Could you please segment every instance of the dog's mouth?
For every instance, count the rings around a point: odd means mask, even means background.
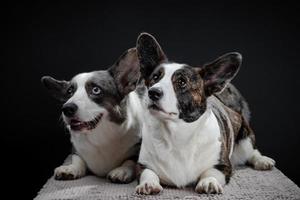
[[[99,115],[92,120],[90,121],[86,121],[88,122],[81,121],[77,119],[71,119],[69,123],[71,130],[76,131],[80,131],[84,129],[87,130],[91,130],[95,128],[96,128],[97,125],[100,121],[103,115],[101,112]]]
[[[152,104],[147,107],[151,110],[152,110],[156,111],[161,112],[170,116],[172,115],[176,115],[178,113],[172,112],[167,112],[154,102]]]

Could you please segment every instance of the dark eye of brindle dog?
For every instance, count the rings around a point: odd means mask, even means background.
[[[152,80],[155,82],[160,78],[161,74],[161,72],[159,71],[153,75]]]
[[[68,95],[72,95],[74,92],[74,86],[72,85],[68,88],[67,93]]]
[[[177,79],[177,83],[178,87],[183,88],[187,87],[186,86],[186,80],[182,77],[180,77]]]
[[[162,70],[160,68],[158,71],[153,74],[150,80],[155,83],[160,79],[163,74]]]

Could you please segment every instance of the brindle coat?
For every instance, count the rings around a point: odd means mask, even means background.
[[[192,122],[198,119],[205,111],[210,106],[218,121],[221,132],[221,146],[222,148],[219,163],[214,167],[223,172],[228,183],[232,172],[232,167],[230,161],[230,157],[233,151],[234,143],[236,144],[241,140],[249,136],[254,144],[255,140],[253,132],[249,126],[250,114],[249,108],[247,103],[240,93],[233,85],[228,82],[235,76],[241,63],[241,58],[235,54],[226,54],[210,63],[206,64],[201,68],[197,67],[186,66],[176,71],[171,78],[178,103],[179,117],[186,122]],[[157,41],[150,35],[144,34],[138,40],[137,44],[138,54],[141,70],[141,76],[145,79],[145,83],[148,88],[162,78],[164,74],[163,68],[159,67],[161,63],[170,63]],[[180,81],[182,78],[186,83],[187,87],[180,87]],[[145,167],[140,165],[137,170],[138,176]],[[230,70],[231,72],[224,73],[222,70]],[[227,66],[226,69],[218,66]]]

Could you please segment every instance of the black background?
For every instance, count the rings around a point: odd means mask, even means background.
[[[171,60],[197,65],[207,62],[226,52],[235,51],[242,53],[244,59],[241,70],[233,82],[241,91],[248,101],[252,110],[252,124],[256,132],[257,144],[261,152],[277,160],[277,167],[299,185],[300,184],[299,155],[300,136],[299,129],[299,74],[300,70],[299,25],[299,6],[287,2],[257,3],[223,2],[179,1],[182,3],[145,1],[114,3],[110,1],[102,1],[98,4],[60,3],[37,2],[3,5],[2,20],[4,55],[1,61],[1,108],[3,114],[1,122],[2,145],[1,164],[7,168],[2,173],[9,181],[6,186],[19,192],[13,194],[32,198],[53,172],[54,168],[60,165],[71,149],[68,135],[59,121],[60,105],[45,92],[40,82],[40,76],[51,75],[60,79],[68,79],[80,72],[103,69],[109,67],[123,51],[135,45],[136,36],[144,30],[155,35]]]

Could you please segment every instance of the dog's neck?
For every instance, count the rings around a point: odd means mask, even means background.
[[[80,139],[82,142],[82,139],[88,141],[91,145],[95,146],[99,146],[103,145],[102,142],[105,143],[107,143],[107,141],[113,141],[116,137],[120,137],[121,135],[121,129],[120,125],[117,124],[107,120],[103,120],[96,128],[91,131],[86,133],[84,132],[79,132],[81,133],[70,131],[72,140],[73,139]]]
[[[163,140],[167,142],[171,141],[173,145],[187,145],[192,142],[195,137],[200,137],[204,138],[208,140],[211,138],[215,138],[215,134],[220,134],[218,123],[216,118],[214,114],[210,108],[207,108],[205,112],[201,115],[199,119],[191,123],[187,123],[182,120],[174,121],[159,121],[158,123],[159,129],[154,133],[154,137],[158,137]]]

